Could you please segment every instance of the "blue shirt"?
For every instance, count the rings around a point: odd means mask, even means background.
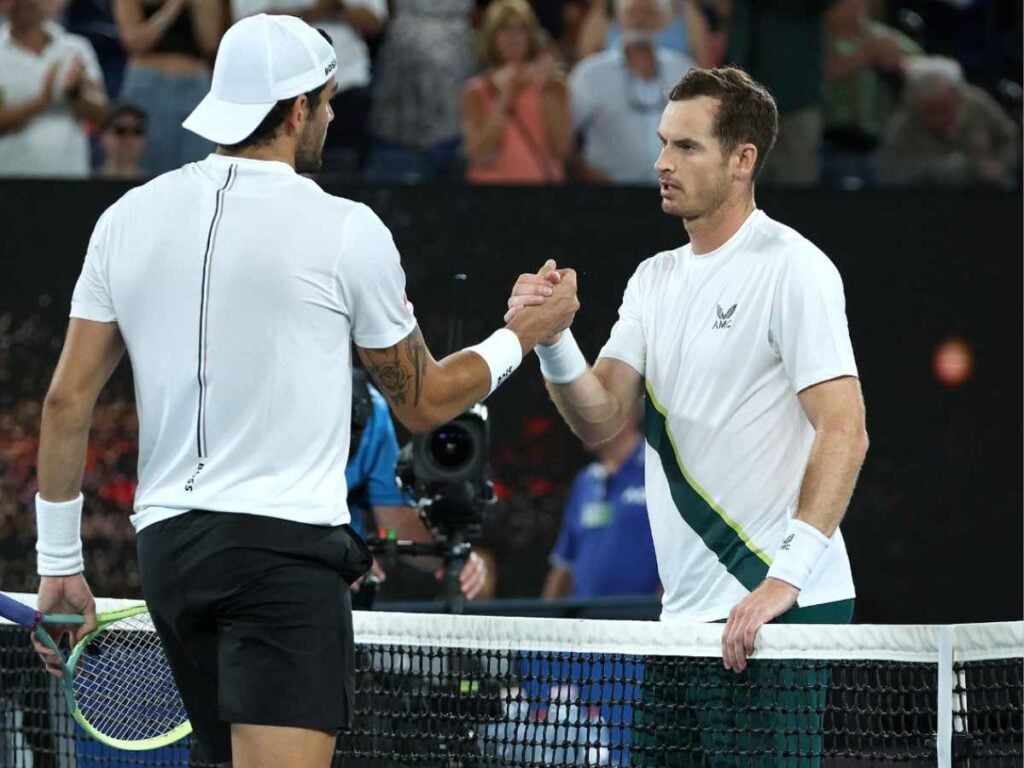
[[[348,502],[352,518],[352,526],[361,536],[376,529],[371,512],[374,506],[390,506],[411,505],[410,500],[405,497],[396,480],[396,467],[399,451],[397,438],[386,400],[374,386],[368,385],[372,408],[371,415],[363,431],[358,449],[348,462],[345,473],[348,490]]]
[[[559,537],[551,556],[552,564],[571,570],[573,577],[573,596],[582,598],[632,594],[652,594],[659,588],[659,578],[644,493],[644,441],[640,440],[635,450],[617,471],[609,477],[600,463],[590,464],[577,475],[572,486]]]

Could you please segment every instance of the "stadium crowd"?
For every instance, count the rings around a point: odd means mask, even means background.
[[[853,186],[927,184],[1017,186],[1020,166],[1020,13],[1011,4],[958,0],[447,0],[0,0],[0,176],[144,178],[202,158],[213,148],[180,124],[209,88],[212,62],[220,37],[233,20],[257,13],[292,13],[321,28],[331,39],[340,63],[323,171],[382,183],[413,183],[443,179],[482,184],[653,183],[657,124],[669,88],[690,66],[740,65],[772,90],[780,109],[782,132],[763,179],[767,184]]]

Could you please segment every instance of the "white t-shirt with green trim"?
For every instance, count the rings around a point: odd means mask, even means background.
[[[648,396],[646,475],[647,501],[664,595],[662,613],[706,622],[725,618],[731,608],[760,583],[794,513],[814,434],[796,394],[815,384],[838,377],[858,375],[847,326],[842,279],[828,257],[798,233],[756,210],[731,239],[714,251],[695,256],[689,244],[642,261],[627,286],[617,322],[599,357],[620,359],[645,376]],[[843,538],[839,530],[797,601],[800,607],[854,598],[852,575]]]

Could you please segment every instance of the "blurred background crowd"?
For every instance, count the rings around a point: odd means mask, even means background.
[[[1017,186],[1020,164],[1021,81],[1021,3],[997,0],[352,0],[0,0],[0,176],[30,176],[144,178],[204,157],[213,147],[180,127],[183,119],[206,93],[219,40],[233,20],[260,12],[298,15],[329,33],[339,57],[338,89],[323,170],[373,182],[398,183],[463,180],[475,184],[563,184],[568,182],[653,184],[657,123],[670,87],[689,67],[733,63],[746,69],[773,91],[781,113],[781,135],[764,173],[764,184],[793,186],[956,185]]]

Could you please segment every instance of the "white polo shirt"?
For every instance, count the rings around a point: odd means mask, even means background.
[[[661,581],[664,587],[663,612],[703,621],[718,620],[763,580],[789,520],[793,516],[815,433],[796,395],[805,388],[836,377],[858,375],[845,317],[845,301],[839,273],[825,255],[798,233],[756,210],[729,241],[713,252],[695,256],[690,245],[642,261],[627,286],[617,322],[599,356],[624,361],[645,377],[647,390],[646,493]],[[839,530],[797,601],[800,607],[855,597],[850,566]]]
[[[53,99],[49,107],[18,130],[0,134],[0,176],[32,176],[83,177],[91,174],[88,138],[63,93],[63,86],[68,70],[75,58],[82,60],[87,78],[102,84],[103,78],[94,50],[86,38],[65,32],[61,26],[51,22],[45,28],[51,39],[47,47],[38,55],[22,46],[12,38],[9,23],[0,27],[0,106],[14,106],[35,98],[42,89],[47,71],[55,63],[59,64]]]
[[[129,191],[99,218],[72,301],[71,317],[118,324],[131,358],[139,420],[139,483],[132,520],[136,530],[192,509],[254,514],[323,525],[348,523],[345,475],[351,417],[351,343],[377,349],[393,346],[415,329],[416,321],[404,293],[405,277],[390,232],[367,206],[330,195],[283,163],[212,155]]]

